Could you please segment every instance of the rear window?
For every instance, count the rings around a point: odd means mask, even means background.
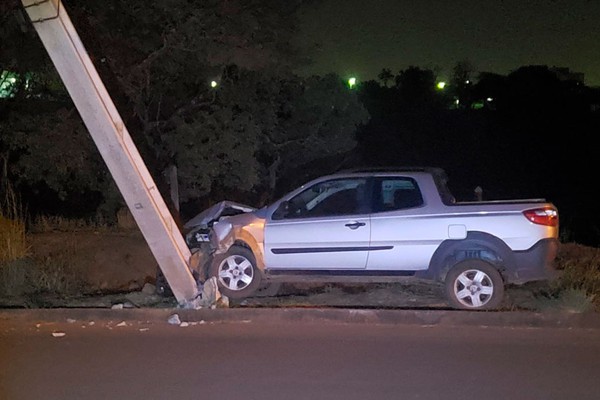
[[[406,209],[423,206],[423,199],[419,187],[414,179],[406,177],[398,177],[396,178],[381,178],[376,181],[375,189],[374,208],[376,212],[380,212]]]

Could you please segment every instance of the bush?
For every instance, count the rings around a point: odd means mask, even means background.
[[[594,308],[600,310],[600,249],[581,245],[574,243],[562,243],[556,262],[556,267],[560,272],[560,276],[545,289],[539,297],[541,301],[547,300],[549,304],[541,304],[540,309],[555,308],[581,312],[588,311]]]

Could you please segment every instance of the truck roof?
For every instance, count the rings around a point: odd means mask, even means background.
[[[390,167],[361,167],[342,170],[336,173],[377,173],[379,172],[384,173],[407,172],[427,172],[436,175],[440,174],[445,176],[446,174],[443,168],[438,167],[426,166],[394,166]]]

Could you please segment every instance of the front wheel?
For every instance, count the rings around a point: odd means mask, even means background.
[[[448,300],[453,308],[472,310],[486,310],[498,308],[504,296],[504,282],[498,270],[488,263],[482,260],[466,260],[456,264],[448,273],[445,280],[445,289]]]
[[[261,280],[261,272],[256,266],[255,258],[252,252],[248,248],[233,245],[226,253],[215,256],[211,266],[210,275],[217,278],[219,289],[223,294],[230,298],[236,299],[248,297],[254,294],[260,286]]]

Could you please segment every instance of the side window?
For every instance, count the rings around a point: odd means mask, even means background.
[[[304,218],[361,214],[369,212],[368,202],[366,190],[366,178],[352,178],[350,179],[337,179],[329,181],[321,182],[310,187],[283,204],[285,208],[276,218],[274,215],[274,219],[281,219]]]
[[[377,180],[375,192],[376,192],[374,207],[376,211],[380,212],[407,209],[417,207],[423,205],[423,199],[420,191],[414,179],[405,177],[403,178],[400,177],[396,178],[382,178]]]

